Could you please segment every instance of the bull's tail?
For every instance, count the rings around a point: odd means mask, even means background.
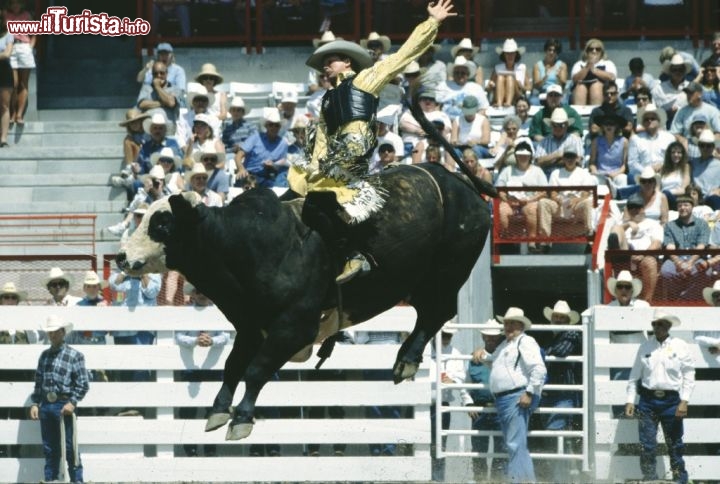
[[[417,92],[413,97],[413,101],[411,105],[410,110],[413,116],[427,134],[438,142],[444,148],[445,152],[449,153],[460,169],[470,180],[478,192],[493,197],[497,197],[498,193],[495,187],[490,183],[475,176],[460,158],[451,144],[447,140],[427,118],[419,105]]]

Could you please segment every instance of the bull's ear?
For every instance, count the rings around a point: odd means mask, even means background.
[[[169,202],[173,215],[178,221],[186,223],[191,223],[197,220],[197,215],[194,207],[191,201],[181,194],[169,196]]]

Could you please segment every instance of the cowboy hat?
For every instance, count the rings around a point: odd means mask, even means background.
[[[527,154],[534,157],[534,148],[533,143],[531,139],[527,137],[518,137],[514,142],[514,155],[521,154]]]
[[[152,165],[156,165],[161,159],[169,159],[173,160],[173,162],[177,167],[181,162],[181,157],[177,156],[172,148],[168,147],[163,147],[160,151],[152,153],[150,157],[150,161]]]
[[[655,104],[651,103],[639,109],[637,117],[642,123],[646,114],[654,114],[658,117],[659,125],[664,128],[666,126],[667,118],[667,112],[663,109],[659,109]]]
[[[654,312],[652,322],[664,321],[670,323],[672,327],[678,326],[682,325],[680,319],[676,316],[667,313],[657,308]]]
[[[355,43],[343,40],[337,40],[323,45],[316,49],[314,53],[306,60],[306,65],[318,71],[324,71],[324,60],[326,56],[334,54],[342,56],[346,56],[350,58],[352,62],[352,69],[358,71],[369,67],[374,63],[367,50]]]
[[[382,44],[384,52],[389,52],[391,45],[391,41],[389,37],[382,35],[382,36],[375,32],[371,32],[366,39],[361,39],[360,44],[363,48],[367,49],[368,43],[373,42],[379,42]]]
[[[491,336],[497,336],[503,334],[503,328],[501,324],[494,318],[489,318],[486,322],[487,327],[480,328],[480,333],[484,335]]]
[[[569,124],[569,118],[566,111],[562,107],[558,107],[553,110],[550,118],[544,118],[543,120],[546,125],[550,126],[553,124]]]
[[[65,274],[61,268],[57,267],[53,267],[49,272],[47,277],[43,280],[43,286],[47,286],[50,281],[57,280],[65,280],[71,286],[73,282],[73,278],[69,275]]]
[[[107,281],[99,278],[98,274],[94,271],[86,271],[84,276],[83,285],[98,285],[103,289],[108,286]]]
[[[687,73],[692,69],[692,65],[690,61],[683,58],[684,57],[677,53],[672,56],[672,58],[663,62],[662,67],[662,72],[665,74],[669,74],[672,67],[680,66],[684,66]]]
[[[226,159],[226,155],[224,151],[217,151],[215,146],[211,145],[203,149],[193,151],[192,156],[194,163],[202,163],[201,160],[204,155],[216,155],[217,159],[216,165],[223,163]]]
[[[203,85],[196,82],[188,82],[187,87],[187,105],[192,106],[193,100],[197,97],[204,97],[208,100],[208,104],[212,104],[214,101],[214,93],[209,93]]]
[[[150,113],[143,113],[136,109],[129,109],[125,115],[125,120],[118,123],[120,127],[125,127],[132,123],[136,121],[143,120],[150,117]]]
[[[216,68],[214,64],[210,63],[206,63],[202,65],[201,70],[195,77],[195,81],[200,82],[200,77],[207,76],[215,78],[215,84],[219,84],[223,82],[223,77],[218,73]]]
[[[496,53],[500,55],[500,54],[507,53],[516,52],[521,55],[525,52],[525,47],[519,47],[516,41],[512,38],[508,38],[503,43],[502,47],[496,47]]]
[[[524,311],[522,309],[515,307],[509,307],[506,312],[504,316],[496,315],[496,319],[500,322],[503,323],[507,321],[515,321],[523,323],[525,330],[529,330],[532,325],[531,321],[524,315]]]
[[[169,52],[173,53],[173,48],[171,44],[166,42],[163,42],[156,45],[156,51],[160,52],[162,51]]]
[[[698,137],[698,143],[715,143],[715,137],[712,130],[708,129],[703,129],[700,133]]]
[[[208,175],[207,171],[202,163],[194,163],[191,170],[185,173],[185,178],[188,183],[196,176],[201,175],[209,176]]]
[[[154,165],[149,172],[145,177],[149,178],[150,179],[161,180],[165,180],[165,173],[162,167],[158,165]]]
[[[441,328],[441,333],[444,333],[453,335],[457,333],[459,329],[449,327],[450,325],[454,325],[458,323],[457,316],[447,321]]]
[[[41,330],[45,332],[51,332],[56,331],[60,329],[64,329],[66,335],[70,333],[73,328],[73,324],[65,321],[56,315],[52,314],[53,315],[49,315],[44,324],[41,325]]]
[[[648,180],[653,178],[659,187],[660,182],[660,175],[656,173],[652,166],[647,166],[643,168],[641,173],[636,175],[635,178],[636,183],[639,184],[641,179]],[[643,206],[645,205],[643,202]]]
[[[448,77],[452,77],[454,69],[457,67],[464,67],[468,69],[469,73],[469,78],[474,79],[477,68],[476,64],[463,56],[457,56],[452,63],[448,63],[447,68]]]
[[[167,128],[168,126],[168,121],[165,115],[162,111],[155,111],[150,117],[146,118],[143,122],[143,127],[145,131],[149,133],[151,126],[156,125],[161,125]]]
[[[459,51],[464,50],[471,50],[473,57],[479,50],[479,46],[473,46],[471,39],[467,38],[463,38],[458,44],[451,48],[451,54],[453,58],[457,57]]]
[[[544,308],[543,313],[545,317],[548,321],[552,321],[552,314],[561,314],[569,317],[569,324],[576,324],[580,321],[580,316],[577,311],[571,310],[567,302],[563,300],[558,300],[555,304],[553,308],[547,307]]]
[[[703,289],[703,297],[706,302],[711,306],[715,306],[714,302],[712,298],[713,294],[720,292],[720,279],[714,282],[713,287],[707,287]]]
[[[240,95],[233,95],[230,103],[229,108],[245,108],[245,105],[244,101]]]
[[[618,274],[617,278],[612,277],[608,278],[607,284],[607,288],[609,292],[614,296],[617,282],[624,282],[631,283],[633,287],[632,295],[637,296],[642,290],[642,283],[639,279],[633,278],[630,272],[625,269]]]
[[[282,94],[280,102],[283,103],[292,103],[297,104],[298,102],[298,95],[297,91],[293,90],[288,90]]]
[[[407,65],[403,71],[404,76],[405,75],[418,74],[420,73],[420,67],[417,61],[412,61]]]
[[[319,38],[314,38],[312,41],[314,47],[317,48],[322,45],[338,40],[344,40],[340,37],[336,37],[332,31],[328,30],[323,33],[323,35]]]
[[[18,301],[22,301],[27,299],[27,292],[18,290],[13,282],[6,282],[0,290],[0,298],[4,295],[15,295],[18,297]]]
[[[281,119],[280,114],[278,108],[267,107],[263,109],[263,123],[275,123],[273,124],[281,123]]]
[[[292,125],[290,129],[293,130],[305,130],[308,126],[310,124],[309,120],[307,116],[302,116],[295,118]]]

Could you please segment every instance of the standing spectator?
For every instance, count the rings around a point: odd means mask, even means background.
[[[703,101],[703,88],[698,82],[691,82],[683,89],[687,98],[687,104],[678,110],[672,122],[670,132],[676,136],[677,140],[681,142],[688,148],[688,139],[694,134],[691,130],[691,124],[696,120],[698,116],[704,116],[707,122],[707,126],[714,134],[714,136],[720,140],[720,110],[714,106]],[[693,156],[692,150],[688,150],[691,156]]]
[[[627,386],[627,395],[625,413],[626,417],[634,417],[637,413],[640,444],[640,464],[643,480],[650,481],[657,480],[657,438],[658,422],[661,425],[667,446],[673,478],[676,483],[687,484],[689,480],[683,457],[684,446],[683,439],[684,430],[683,419],[687,417],[688,403],[695,385],[695,375],[694,362],[686,342],[670,335],[670,329],[681,324],[680,318],[655,309],[652,322],[654,336],[639,347]],[[639,402],[636,410],[635,401],[639,393]]]
[[[653,100],[656,105],[665,109],[668,119],[671,123],[676,113],[676,112],[687,104],[687,98],[683,90],[687,83],[685,77],[690,67],[689,63],[685,61],[682,56],[676,53],[671,60],[663,63],[662,70],[664,74],[669,74],[669,79],[663,81],[655,86],[651,91]]]
[[[536,481],[533,464],[528,450],[527,435],[530,416],[538,405],[547,373],[540,348],[534,338],[524,333],[532,327],[531,321],[525,316],[522,309],[515,307],[509,307],[504,316],[496,316],[504,326],[505,339],[492,354],[482,349],[477,358],[491,366],[489,384],[494,396],[499,421],[509,456],[506,478],[512,482],[532,482]]]
[[[565,110],[558,107],[552,113],[551,118],[544,121],[551,126],[551,134],[545,137],[537,144],[536,163],[545,172],[546,176],[550,177],[552,173],[563,166],[564,154],[566,152],[574,154],[577,162],[578,160],[578,155],[584,153],[584,148],[581,138],[569,132],[569,119]]]
[[[525,51],[525,48],[518,47],[517,43],[514,39],[510,38],[505,40],[502,47],[497,47],[496,51],[501,62],[495,65],[493,72],[487,86],[492,92],[493,106],[498,107],[511,107],[519,96],[524,95],[532,89],[532,84],[530,75],[525,64],[520,62],[522,55]]]
[[[569,122],[568,132],[581,136],[583,132],[583,123],[579,113],[570,106],[562,105],[562,89],[558,84],[547,86],[545,106],[533,115],[529,131],[529,136],[536,142],[540,142],[543,138],[552,135],[551,126],[545,122],[545,119],[550,119],[555,109],[560,108],[566,112]]]
[[[232,97],[229,108],[230,118],[224,121],[222,127],[222,134],[221,138],[224,145],[227,157],[231,162],[228,167],[231,169],[230,173],[234,176],[240,163],[237,158],[242,145],[248,137],[255,132],[257,128],[254,123],[250,122],[245,119],[245,104],[243,99],[238,94]]]
[[[572,95],[572,105],[601,105],[603,98],[602,88],[605,82],[615,82],[617,71],[615,64],[607,58],[603,43],[600,39],[592,38],[586,42],[581,59],[574,64],[571,71],[571,77],[573,82]]]
[[[672,61],[673,57],[677,55],[681,57],[687,65],[688,67],[685,74],[685,80],[689,82],[694,80],[699,73],[700,67],[692,54],[687,52],[677,50],[671,46],[666,46],[661,51],[659,58],[660,64],[664,66],[667,63]],[[668,80],[670,76],[667,72],[663,71],[659,77],[660,82]]]
[[[479,158],[488,158],[490,154],[488,145],[490,141],[491,133],[490,123],[487,117],[480,113],[480,105],[478,99],[473,96],[466,96],[462,102],[460,115],[452,119],[451,132],[451,143],[457,147],[468,147],[474,151]]]
[[[458,56],[453,63],[448,64],[447,68],[449,75],[452,79],[440,83],[436,91],[437,101],[442,104],[442,110],[451,118],[455,118],[463,115],[463,103],[466,98],[471,97],[475,98],[477,106],[476,112],[480,111],[484,113],[489,105],[486,93],[483,87],[475,82],[474,78],[477,67],[474,62],[468,60],[462,56]]]
[[[662,167],[660,171],[661,183],[661,189],[668,201],[669,210],[677,210],[676,197],[684,194],[690,182],[690,167],[687,152],[684,146],[679,141],[674,141],[667,146]]]
[[[95,271],[86,271],[83,282],[83,289],[85,296],[77,304],[77,306],[96,307],[105,307],[109,306],[108,302],[103,298],[101,291],[108,286],[107,281],[101,279]],[[106,331],[89,331],[79,332],[75,331],[67,340],[68,343],[77,344],[106,344]]]
[[[597,177],[599,182],[608,185],[614,198],[617,187],[627,186],[627,176],[626,172],[628,152],[628,140],[622,135],[621,130],[626,124],[626,119],[614,114],[599,116],[596,121],[602,126],[602,135],[597,136],[592,142],[589,163],[590,172]]]
[[[33,51],[36,43],[36,36],[25,34],[17,34],[12,36],[14,41],[10,61],[13,70],[14,84],[14,89],[12,107],[12,113],[14,113],[14,122],[19,126],[24,126],[24,115],[28,104],[29,82],[30,71],[36,67]],[[7,4],[7,8],[4,12],[6,18],[0,20],[4,28],[7,21],[28,21],[32,19],[31,13],[26,9],[24,0],[10,0]]]
[[[628,149],[628,180],[634,182],[636,176],[640,174],[646,167],[650,167],[657,172],[661,171],[666,155],[667,148],[676,138],[666,130],[666,114],[664,110],[658,108],[653,104],[649,104],[638,110],[638,119],[645,129],[634,136],[630,137]]]
[[[153,78],[150,85],[143,85],[137,99],[137,107],[144,112],[148,112],[153,115],[160,112],[164,114],[168,124],[169,134],[173,135],[175,133],[176,125],[179,115],[180,102],[184,86],[175,86],[167,80],[168,70],[167,65],[161,62],[157,61],[153,64],[152,71]]]
[[[554,38],[549,38],[544,45],[544,57],[535,64],[533,70],[533,87],[540,93],[547,93],[550,86],[557,85],[563,90],[567,82],[568,68],[566,64],[561,60],[559,56],[562,50],[562,45],[560,41]]]
[[[203,204],[209,207],[223,207],[223,202],[221,197],[219,194],[208,188],[208,172],[203,163],[195,163],[192,168],[192,170],[186,173],[186,175],[190,189],[200,196]]]
[[[47,300],[46,305],[65,306],[72,306],[77,305],[81,298],[68,294],[71,285],[73,281],[71,276],[64,273],[62,269],[58,267],[53,267],[49,272],[43,284],[51,295],[51,299]]]
[[[207,188],[220,196],[221,201],[221,205],[225,203],[229,190],[230,182],[230,178],[225,169],[225,152],[222,151],[218,152],[212,146],[204,150],[193,153],[194,163],[201,163],[204,167],[208,175]]]
[[[75,412],[79,401],[83,399],[89,389],[88,375],[83,354],[65,344],[65,338],[72,330],[73,324],[64,321],[55,315],[50,315],[42,327],[49,340],[51,347],[43,351],[39,359],[35,377],[35,385],[31,397],[32,404],[29,411],[31,420],[40,420],[41,434],[45,459],[44,474],[45,481],[57,481],[59,476],[59,467],[62,454],[60,425],[64,426],[65,443],[64,443],[70,481],[83,483],[83,468],[76,443]]]
[[[621,127],[621,134],[629,138],[632,134],[634,130],[634,118],[631,109],[619,101],[619,91],[617,86],[614,81],[602,82],[603,103],[591,111],[588,123],[590,133],[592,137],[602,134],[602,130],[599,121],[603,116],[614,115],[624,118],[625,122]]]
[[[629,105],[636,104],[636,99],[639,89],[652,89],[657,82],[651,74],[645,72],[645,65],[642,57],[633,57],[629,62],[630,75],[625,78],[623,89],[621,96],[625,105]]]
[[[490,369],[481,360],[482,351],[492,354],[504,339],[503,327],[493,317],[484,324],[489,326],[480,330],[484,346],[473,351],[473,358],[469,364],[468,375],[470,382],[485,384],[485,389],[474,389],[467,392],[470,399],[465,401],[466,405],[478,406],[491,408],[495,406],[493,394],[490,389]],[[498,457],[487,457],[473,458],[473,470],[475,481],[482,482],[489,478],[493,480],[500,480],[507,462],[506,458]],[[472,422],[472,429],[478,431],[500,431],[500,426],[497,413],[493,412],[470,412],[469,416]],[[501,439],[494,436],[471,436],[472,452],[485,453],[490,452],[489,445],[492,439],[494,453],[504,452]],[[488,460],[492,463],[488,466]]]
[[[7,142],[8,138],[11,115],[11,100],[14,88],[13,73],[10,58],[13,48],[14,37],[7,31],[6,22],[3,18],[3,11],[0,9],[0,148],[10,146]]]
[[[148,61],[141,71],[137,74],[137,82],[146,85],[151,85],[153,79],[152,70],[155,60],[164,63],[167,67],[168,72],[167,77],[168,82],[177,87],[180,91],[180,97],[184,99],[187,82],[185,70],[179,65],[175,61],[172,44],[166,42],[162,42],[157,45],[156,50],[157,55],[156,59]]]
[[[213,100],[208,107],[208,113],[223,121],[227,118],[228,111],[227,96],[224,91],[218,90],[218,86],[223,82],[223,78],[218,72],[214,64],[210,63],[206,63],[202,65],[200,72],[195,76],[195,81],[201,84],[206,89],[208,94],[213,96]]]
[[[712,132],[706,129],[701,132],[698,138],[698,146],[700,150],[700,156],[690,160],[692,181],[701,189],[704,195],[703,203],[709,206],[714,210],[720,209],[720,159],[717,158],[714,153],[716,146],[716,139]]]

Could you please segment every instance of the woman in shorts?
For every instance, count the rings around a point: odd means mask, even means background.
[[[18,34],[14,36],[14,44],[10,60],[13,71],[14,81],[14,94],[12,103],[13,107],[12,113],[14,122],[20,126],[24,125],[24,114],[26,109],[28,98],[28,87],[30,71],[36,67],[33,51],[37,37],[24,34]],[[9,0],[7,4],[6,16],[8,21],[26,21],[33,20],[30,12],[25,9],[25,2],[22,0]]]

